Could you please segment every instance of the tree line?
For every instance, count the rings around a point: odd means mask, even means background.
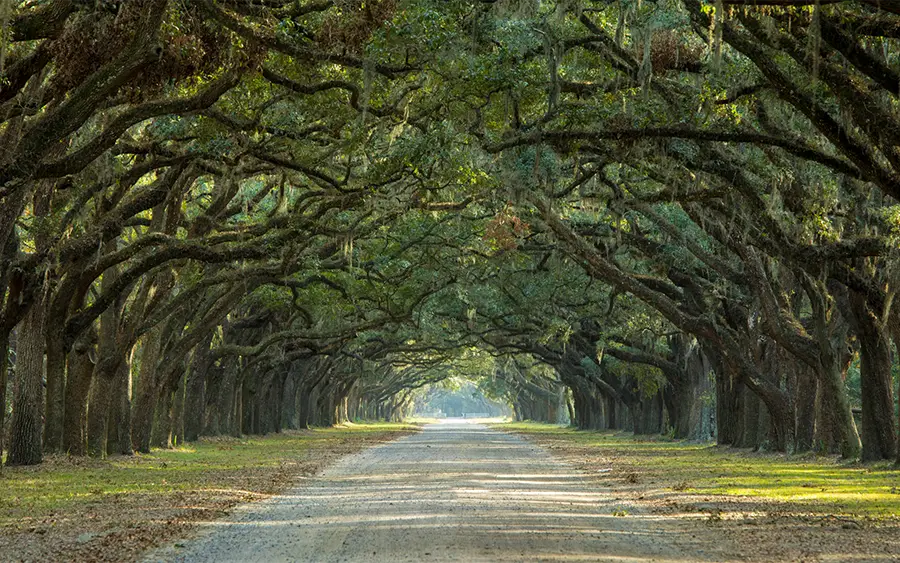
[[[540,2],[534,0],[323,2],[228,0],[194,2],[40,0],[14,3],[4,17],[0,69],[0,286],[0,443],[9,464],[38,464],[45,453],[100,456],[144,452],[209,435],[273,432],[352,419],[403,417],[428,385],[461,375],[474,379],[486,396],[508,402],[520,418],[556,421],[564,413],[579,428],[612,428],[782,451],[819,451],[872,461],[898,455],[895,381],[900,325],[894,303],[897,263],[900,63],[898,9],[877,1],[695,0]]]

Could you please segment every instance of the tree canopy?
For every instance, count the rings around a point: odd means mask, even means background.
[[[571,422],[583,428],[620,428],[786,451],[816,450],[873,460],[898,456],[895,381],[900,312],[892,306],[896,292],[900,219],[900,9],[876,0],[597,0],[546,2],[534,0],[198,0],[193,2],[35,0],[4,3],[0,65],[0,349],[0,445],[14,464],[40,463],[44,451],[104,456],[222,433],[261,433],[351,419],[402,417],[433,383],[469,377],[487,397],[508,402],[518,417]]]

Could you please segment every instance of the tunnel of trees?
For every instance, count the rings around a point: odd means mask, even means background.
[[[518,418],[571,422],[581,429],[617,429],[787,452],[816,451],[869,461],[898,456],[897,375],[900,308],[892,306],[900,279],[900,6],[881,0],[7,0],[0,10],[0,432],[0,446],[9,465],[39,464],[45,454],[91,455],[128,454],[221,434],[259,434],[353,420],[403,418],[430,384],[467,376],[485,396],[508,404]]]

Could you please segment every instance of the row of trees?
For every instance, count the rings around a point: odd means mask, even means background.
[[[409,411],[420,388],[461,374],[475,378],[486,395],[508,401],[520,417],[554,421],[566,416],[581,428],[612,428],[786,451],[816,450],[875,460],[898,455],[893,378],[900,327],[893,303],[897,258],[899,13],[880,2],[634,0],[563,3],[507,0],[488,2],[314,2],[237,0],[96,2],[43,0],[16,3],[5,21],[0,61],[0,296],[0,442],[11,464],[38,464],[45,452],[98,455],[144,451],[209,434],[263,433],[358,418],[396,418]]]

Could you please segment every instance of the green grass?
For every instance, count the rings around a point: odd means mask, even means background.
[[[866,516],[878,518],[900,517],[900,471],[891,464],[865,464],[841,462],[835,458],[807,455],[795,456],[767,453],[756,453],[701,444],[661,439],[656,440],[640,439],[621,433],[581,431],[558,426],[534,423],[510,423],[499,426],[505,429],[522,432],[564,444],[569,452],[592,463],[612,465],[627,471],[634,471],[645,481],[677,491],[700,495],[733,495],[754,503],[788,503],[804,511],[822,514]]]
[[[276,490],[295,476],[317,470],[326,461],[364,445],[416,429],[411,424],[349,424],[332,428],[269,435],[264,437],[232,438],[205,440],[172,450],[154,450],[149,455],[115,456],[105,460],[52,456],[43,464],[37,466],[4,468],[0,478],[0,525],[17,527],[56,516],[102,511],[106,506],[136,500],[151,509],[155,504],[163,505],[179,493],[192,492],[235,500]]]

